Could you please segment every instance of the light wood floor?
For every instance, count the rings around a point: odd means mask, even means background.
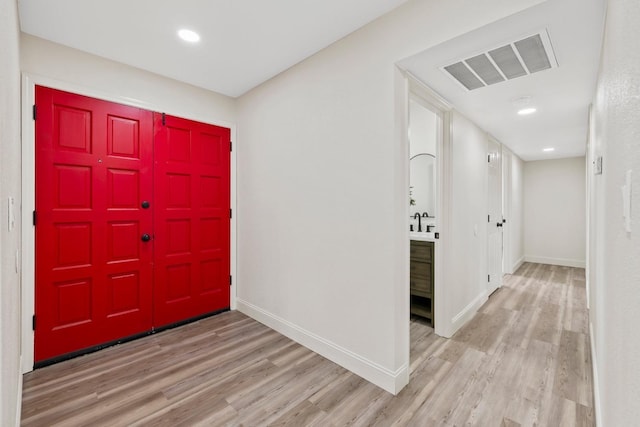
[[[22,426],[117,426],[121,425],[200,426],[230,425],[235,426],[392,426],[593,426],[591,363],[585,295],[584,270],[526,263],[492,296],[475,317],[450,340],[437,337],[428,325],[415,318],[411,322],[411,383],[395,397],[238,312],[229,312],[178,328],[35,371],[24,377]]]

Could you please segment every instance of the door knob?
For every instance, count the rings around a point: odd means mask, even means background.
[[[144,201],[141,203],[141,207],[144,209],[148,209],[150,205],[149,201]]]
[[[148,242],[151,238],[151,236],[150,235],[145,233],[141,236],[141,240],[144,242]]]
[[[503,223],[501,222],[499,222],[495,225],[498,227],[503,227]]]

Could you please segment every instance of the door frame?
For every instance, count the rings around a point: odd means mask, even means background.
[[[409,72],[405,71],[407,82],[406,105],[407,117],[405,122],[408,130],[408,118],[409,100],[413,99],[439,116],[442,124],[436,144],[436,172],[438,176],[436,190],[436,231],[440,233],[440,238],[435,240],[434,245],[435,260],[434,265],[434,334],[445,337],[451,337],[453,329],[452,317],[449,313],[446,282],[450,276],[449,267],[448,238],[450,234],[450,218],[452,173],[451,162],[452,157],[451,136],[451,115],[452,107],[447,101]],[[406,181],[407,195],[403,200],[408,200],[409,182],[409,159],[407,155]],[[409,214],[405,215],[407,246],[409,243]],[[408,271],[410,259],[406,258],[406,263]],[[409,281],[407,277],[407,289],[409,286]],[[405,131],[405,135],[409,134]]]
[[[35,86],[40,85],[102,100],[169,114],[174,116],[230,129],[231,141],[236,140],[236,124],[212,117],[198,115],[171,105],[155,104],[127,97],[121,94],[95,89],[35,74],[23,72],[21,93],[22,125],[22,162],[21,185],[22,205],[21,214],[22,220],[21,243],[21,337],[22,373],[33,371],[34,360],[34,332],[32,328],[32,320],[35,313],[35,230],[32,224],[32,213],[35,209],[35,124],[33,118],[32,107],[35,103]],[[230,221],[230,274],[236,279],[237,217],[236,202],[237,198],[236,185],[237,158],[236,154],[238,145],[236,142],[236,149],[230,152],[230,205],[234,213]],[[233,311],[236,307],[237,280],[233,280],[230,291],[230,306]]]

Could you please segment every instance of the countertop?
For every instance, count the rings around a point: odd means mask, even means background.
[[[435,233],[433,232],[410,232],[410,240],[426,241],[431,242],[435,242]]]

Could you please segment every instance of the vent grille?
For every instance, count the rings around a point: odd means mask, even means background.
[[[545,30],[505,45],[453,63],[442,68],[448,75],[452,77],[468,91],[510,80],[548,69],[558,67],[547,31]]]
[[[486,84],[490,85],[504,81],[505,79],[499,71],[494,67],[492,63],[485,54],[481,54],[466,60],[467,63]]]
[[[477,89],[486,85],[461,62],[459,62],[446,67],[444,68],[460,83],[469,90]]]
[[[514,43],[520,54],[520,55],[530,72],[533,73],[551,68],[551,65],[543,44],[540,35],[536,35],[531,37],[524,39]]]
[[[517,56],[511,45],[508,45],[489,52],[490,57],[494,60],[497,66],[505,76],[509,80],[517,78],[526,75],[527,72]]]

